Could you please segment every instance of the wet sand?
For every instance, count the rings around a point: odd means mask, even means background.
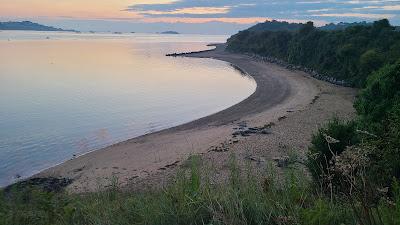
[[[218,166],[222,167],[227,160],[228,155],[234,152],[240,156],[238,160],[261,158],[265,161],[270,160],[274,157],[286,154],[280,147],[301,148],[298,152],[304,152],[314,131],[328,119],[334,115],[345,118],[351,118],[354,114],[352,103],[354,98],[355,90],[348,88],[339,87],[311,78],[303,72],[289,70],[273,64],[257,61],[245,55],[228,53],[224,51],[224,45],[219,45],[216,50],[186,55],[188,57],[197,57],[212,58],[228,62],[239,68],[253,77],[257,84],[257,89],[253,94],[243,101],[218,113],[172,128],[139,137],[99,150],[90,153],[41,172],[34,177],[66,177],[75,180],[67,189],[72,192],[82,192],[95,191],[116,182],[123,187],[134,187],[146,185],[155,186],[162,184],[190,155],[201,154],[206,159]],[[233,133],[255,127],[262,127],[269,124],[275,124],[267,134],[263,134],[260,128],[255,134],[247,135],[232,135]]]

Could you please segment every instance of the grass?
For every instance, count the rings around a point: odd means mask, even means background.
[[[213,183],[209,175],[212,171],[200,166],[199,158],[193,158],[191,166],[180,171],[174,180],[169,186],[161,190],[138,193],[122,192],[115,186],[106,191],[102,191],[81,195],[62,193],[50,193],[30,188],[0,194],[0,225],[120,225],[147,224],[151,225],[166,224],[235,224],[239,225],[256,224],[305,224],[309,225],[326,224],[358,224],[349,205],[343,201],[329,199],[315,192],[308,178],[297,169],[287,169],[283,177],[277,177],[272,165],[265,171],[264,178],[255,177],[250,166],[244,171],[238,168],[233,156],[230,165],[230,177],[226,183]],[[385,204],[379,205],[388,216],[393,215],[393,209]]]

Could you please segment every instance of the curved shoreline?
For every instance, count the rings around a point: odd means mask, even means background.
[[[117,177],[121,185],[129,185],[167,168],[176,166],[193,154],[205,153],[215,146],[232,141],[232,134],[240,123],[245,123],[251,126],[261,126],[273,122],[286,115],[289,110],[300,110],[307,106],[320,91],[310,78],[299,72],[290,71],[276,65],[258,62],[245,55],[233,54],[224,51],[224,45],[219,45],[215,50],[184,55],[188,57],[211,58],[228,62],[243,70],[255,80],[257,84],[256,92],[241,102],[229,108],[216,113],[185,124],[128,140],[84,155],[48,169],[33,177],[66,177],[74,180],[73,184],[68,187],[70,191],[77,192],[95,191],[98,187],[105,187],[110,183],[109,178]]]

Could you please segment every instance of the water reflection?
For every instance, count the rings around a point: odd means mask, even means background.
[[[33,34],[18,33],[21,37],[14,33],[0,32],[0,186],[11,182],[17,174],[24,177],[45,168],[69,159],[74,156],[143,134],[156,131],[181,124],[216,112],[235,104],[249,96],[255,89],[255,83],[250,79],[239,76],[239,72],[227,63],[209,59],[175,58],[163,56],[167,53],[207,49],[206,44],[198,41],[203,38],[209,42],[217,42],[220,37],[204,36],[185,36],[169,38],[154,35],[149,37],[147,43],[145,36],[122,38],[80,37],[75,34],[70,37],[65,34],[57,36],[47,34],[51,40],[35,40],[29,39]],[[7,36],[13,36],[13,41],[7,41]]]

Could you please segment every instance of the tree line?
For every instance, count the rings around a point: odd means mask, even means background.
[[[297,30],[288,31],[287,29],[271,31],[269,30],[259,31],[252,29],[242,31],[228,39],[228,43],[227,50],[235,52],[248,53],[253,53],[262,56],[273,57],[297,65],[309,68],[334,78],[347,81],[356,87],[363,87],[365,86],[368,75],[385,65],[394,63],[400,56],[400,32],[397,32],[395,27],[390,25],[389,20],[385,19],[384,20],[376,21],[371,25],[367,25],[351,26],[346,29],[329,31],[318,29],[310,22],[303,24],[301,28]]]

